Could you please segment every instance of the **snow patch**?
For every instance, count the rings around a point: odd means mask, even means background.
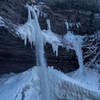
[[[100,90],[96,87],[100,87],[99,86],[96,82],[97,82],[97,74],[100,75],[95,71],[94,71],[87,69],[85,71],[85,75],[81,76],[76,75],[78,76],[77,77],[73,76],[73,73],[70,73],[66,75],[58,71],[52,67],[51,68],[49,67],[47,71],[48,73],[49,80],[50,96],[52,100],[63,100],[61,99],[68,100],[66,99],[75,100],[100,100]],[[38,71],[41,69],[37,66],[25,72],[15,75],[7,77],[3,76],[1,80],[5,80],[3,81],[4,82],[0,81],[0,99],[3,100],[41,100],[41,92],[43,92],[44,91],[40,91],[40,80],[38,76]],[[89,84],[88,82],[88,77],[90,80]],[[89,72],[88,74],[88,70],[89,70]],[[87,78],[85,77],[86,75],[87,77]]]
[[[4,24],[4,20],[0,15],[0,27],[3,27],[1,26],[6,27],[5,22]]]

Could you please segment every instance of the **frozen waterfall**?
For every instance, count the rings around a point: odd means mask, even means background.
[[[72,76],[70,75],[66,75],[56,70],[51,67],[47,68],[46,61],[44,54],[44,46],[47,42],[51,44],[52,45],[53,53],[54,51],[57,57],[58,53],[58,45],[63,46],[62,42],[59,37],[54,33],[51,31],[50,20],[47,20],[48,28],[48,30],[41,30],[35,10],[36,9],[32,6],[27,5],[28,11],[28,18],[27,22],[23,25],[19,26],[16,30],[17,30],[17,34],[24,40],[25,45],[27,44],[27,40],[30,42],[31,46],[35,46],[36,50],[36,56],[37,66],[24,72],[17,75],[11,75],[8,77],[2,77],[0,81],[0,99],[3,100],[100,100],[100,92],[98,89],[98,84],[96,89],[94,84],[93,87],[91,85],[89,89],[88,84],[85,84],[76,80],[69,76]],[[79,36],[73,34],[72,32],[68,31],[64,38],[66,46],[67,49],[71,49],[75,50],[78,60],[80,67],[80,72],[82,72],[84,66],[83,62],[82,51],[81,43],[82,45],[82,38]],[[94,75],[95,77],[94,76],[95,80],[97,78],[99,74],[98,75]],[[69,28],[68,23],[66,23],[67,29]]]
[[[78,35],[74,35],[70,30],[69,32],[69,26],[68,22],[64,23],[66,24],[66,27],[68,31],[64,37],[64,41],[67,49],[70,49],[75,50],[78,61],[80,67],[78,71],[80,72],[78,73],[82,73],[84,65],[83,63],[83,59],[82,48],[82,44],[83,40],[82,42],[83,38],[83,37]]]
[[[23,28],[19,30],[20,33],[24,33],[22,34],[21,35],[22,39],[24,39],[26,45],[27,41],[28,38],[28,40],[33,47],[33,43],[35,45],[36,53],[36,60],[37,66],[40,66],[39,72],[38,73],[40,80],[41,94],[42,92],[41,96],[41,100],[50,100],[49,93],[48,78],[47,66],[46,63],[44,55],[44,44],[42,32],[40,28],[37,16],[35,12],[34,7],[32,7],[28,5],[27,4],[28,12],[28,20],[26,24],[22,27]]]

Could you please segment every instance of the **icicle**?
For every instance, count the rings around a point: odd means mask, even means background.
[[[51,29],[50,20],[48,18],[47,21],[48,30],[51,31]]]
[[[69,29],[69,23],[66,21],[65,24],[68,31]]]
[[[58,47],[62,45],[60,40],[57,35],[51,31],[51,25],[50,25],[50,20],[49,19],[47,19],[47,25],[48,25],[48,29],[46,33],[48,36],[45,35],[46,36],[46,41],[52,45],[53,52],[56,54],[56,56],[58,56]],[[48,36],[50,36],[48,37]]]
[[[58,47],[60,46],[55,43],[53,43],[52,46],[53,52],[57,54],[55,55],[58,56]]]

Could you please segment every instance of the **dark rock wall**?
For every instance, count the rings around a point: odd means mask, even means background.
[[[0,74],[8,73],[12,72],[16,72],[16,73],[25,71],[26,70],[36,65],[35,51],[34,46],[32,49],[29,43],[25,46],[23,41],[18,37],[16,37],[9,33],[9,31],[3,27],[0,27]],[[55,55],[52,50],[51,45],[47,44],[47,46],[45,48],[46,53],[45,53],[48,65],[51,66],[55,66],[55,68],[61,70],[63,72],[67,72],[72,71],[78,68],[78,63],[75,55],[75,51],[74,53],[70,52],[68,52],[64,49],[60,47],[59,50],[60,48],[59,52],[59,56],[57,58]]]
[[[22,24],[26,22],[27,18],[27,10],[25,6],[25,2],[28,0],[0,0],[0,16],[1,16],[6,19],[9,20],[14,24]]]
[[[27,21],[27,10],[25,6],[26,0],[1,0],[0,3],[0,16],[2,16],[6,21],[8,28],[0,27],[0,74],[2,74],[12,72],[21,72],[26,70],[30,68],[36,64],[35,61],[35,49],[30,47],[30,46],[28,43],[25,47],[23,40],[21,40],[17,35],[16,37],[15,31],[8,31],[12,29],[13,25],[18,26],[16,25],[23,24]],[[62,10],[58,8],[54,9],[52,8],[51,10],[50,6],[49,6],[45,4],[37,4],[41,6],[42,7],[40,7],[43,14],[46,14],[46,16],[39,16],[39,20],[41,28],[42,29],[47,29],[46,19],[50,19],[51,23],[51,27],[52,31],[63,36],[63,35],[67,33],[66,27],[64,22],[67,20],[68,22],[75,23],[79,22],[81,23],[81,27],[78,28],[80,29],[77,29],[75,24],[74,23],[72,27],[70,27],[70,30],[77,34],[81,34],[91,33],[91,27],[94,14],[90,11],[85,12],[80,10],[73,10],[75,9],[67,10],[69,9]],[[60,70],[66,73],[77,69],[79,65],[78,66],[77,58],[74,51],[66,51],[65,48],[59,47],[59,55],[57,58],[55,55],[52,51],[51,45],[49,44],[47,44],[45,48],[46,53],[45,54],[47,61],[48,65],[53,66],[59,70]],[[10,27],[8,26],[12,25],[12,27]],[[27,1],[30,2],[30,1],[31,0]]]
[[[63,10],[57,7],[52,8],[51,6],[44,4],[40,4],[41,8],[41,10],[45,15],[46,13],[46,16],[42,16],[42,17],[41,19],[41,15],[39,19],[40,23],[43,21],[41,21],[44,17],[44,21],[46,24],[46,19],[50,19],[51,23],[51,27],[52,31],[58,34],[63,35],[67,33],[66,27],[65,25],[65,21],[69,21],[67,22],[73,24],[71,25],[69,31],[70,29],[73,33],[82,35],[89,34],[93,34],[95,33],[97,29],[93,27],[97,26],[94,23],[95,18],[94,17],[95,15],[96,14],[90,11],[79,10],[73,9],[63,9]],[[43,26],[43,24],[40,24],[42,28],[46,28],[47,27]],[[80,23],[80,26],[78,27],[77,28],[77,23]],[[98,23],[99,25],[99,22]]]
[[[46,2],[46,3],[54,8],[54,6],[58,7],[62,9],[82,9],[86,11],[89,10],[93,12],[98,12],[99,11],[100,3],[99,4],[100,1],[98,0],[39,0],[42,1]]]
[[[35,52],[34,54],[35,50],[34,52],[29,45],[25,46],[24,47],[24,42],[18,37],[16,37],[9,33],[8,30],[2,27],[0,27],[0,74],[12,72],[21,72],[25,70],[26,70],[34,65],[35,65],[35,54],[34,56]]]
[[[59,49],[58,54],[58,56],[54,56],[56,55],[53,53],[51,45],[47,44],[45,48],[46,54],[45,55],[47,60],[47,64],[50,66],[55,66],[53,67],[65,73],[74,71],[75,70],[79,68],[79,67],[76,55],[75,56],[75,51],[71,50],[70,51],[66,51],[66,48],[61,47],[57,48]]]

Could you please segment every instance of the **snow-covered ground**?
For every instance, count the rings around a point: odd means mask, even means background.
[[[81,73],[77,71],[69,73],[67,75],[72,78],[79,83],[84,85],[86,89],[87,88],[90,90],[95,90],[93,91],[98,90],[100,90],[100,74],[97,70],[84,67],[83,72]]]
[[[52,68],[48,68],[48,74],[50,93],[51,100],[100,100],[99,82],[99,77],[100,75],[96,72],[98,71],[87,69],[84,70],[84,74],[80,76],[74,72],[75,73],[70,73],[66,75],[56,70],[51,67]],[[0,100],[42,100],[40,99],[41,95],[41,91],[42,92],[40,88],[40,80],[38,76],[39,68],[40,67],[35,67],[27,71],[16,75],[14,74],[9,75],[5,75],[0,78]]]

